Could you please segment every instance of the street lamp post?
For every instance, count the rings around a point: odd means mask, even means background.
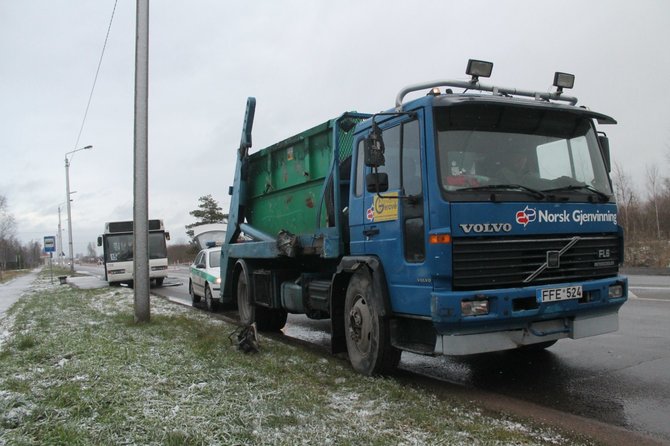
[[[67,156],[82,150],[92,149],[93,148],[92,144],[84,147],[65,153],[65,162],[66,184],[66,199],[67,205],[68,227],[68,235],[69,239],[68,243],[70,263],[70,269],[71,273],[74,273],[74,257],[73,250],[72,229],[71,212],[70,195],[69,170],[70,162]]]

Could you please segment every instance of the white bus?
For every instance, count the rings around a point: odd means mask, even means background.
[[[123,283],[133,286],[133,221],[106,222],[104,235],[98,237],[97,244],[103,248],[105,278],[111,286]],[[168,266],[166,240],[169,240],[169,232],[164,231],[163,220],[149,220],[149,245],[150,279],[155,282],[157,286],[162,286],[164,280],[167,276]]]

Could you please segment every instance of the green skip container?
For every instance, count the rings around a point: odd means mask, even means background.
[[[338,165],[352,155],[353,131],[347,132],[336,128],[337,119],[333,119],[249,155],[246,206],[246,221],[253,227],[273,236],[284,230],[298,235],[315,233],[318,228],[329,226],[326,209],[326,200],[322,199],[334,159],[338,159]],[[338,131],[338,147],[334,147],[335,132]]]

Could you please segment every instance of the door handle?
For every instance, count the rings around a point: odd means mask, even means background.
[[[376,228],[372,228],[364,230],[363,233],[364,236],[369,237],[379,234],[379,229],[375,227]]]

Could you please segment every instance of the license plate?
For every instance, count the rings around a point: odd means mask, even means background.
[[[538,291],[540,298],[542,302],[549,302],[582,298],[582,286],[568,286],[566,287],[554,288],[542,289]]]

